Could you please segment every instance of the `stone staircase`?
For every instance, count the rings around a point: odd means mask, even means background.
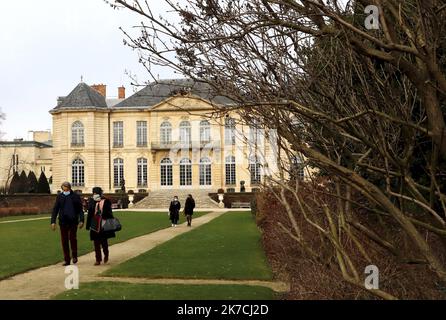
[[[178,197],[180,202],[183,209],[188,194],[192,194],[196,204],[195,208],[218,208],[218,204],[207,195],[215,190],[199,189],[164,189],[166,190],[161,190],[149,192],[149,195],[134,205],[134,208],[139,209],[168,209],[170,202],[176,194]]]

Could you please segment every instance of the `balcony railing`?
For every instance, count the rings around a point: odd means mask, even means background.
[[[174,141],[166,143],[161,141],[156,141],[151,143],[151,149],[154,150],[163,150],[180,149],[184,149],[201,148],[199,149],[208,148],[215,148],[220,147],[220,141],[219,141],[213,140],[215,141],[194,141],[188,142]]]
[[[86,145],[82,142],[80,143],[71,143],[71,147],[74,148],[81,148],[85,146]]]

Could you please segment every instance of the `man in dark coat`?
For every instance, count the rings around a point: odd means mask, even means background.
[[[61,186],[63,191],[57,195],[56,201],[52,212],[51,221],[51,227],[54,232],[56,229],[56,218],[58,217],[61,234],[61,240],[64,256],[64,266],[70,265],[70,245],[74,265],[78,261],[77,250],[77,229],[83,227],[84,221],[84,215],[80,196],[71,190],[71,184],[68,182],[64,182]]]
[[[195,202],[191,194],[189,194],[187,198],[185,203],[184,214],[186,215],[187,225],[187,226],[191,227],[191,226],[193,211],[195,207]]]
[[[177,196],[176,195],[172,201],[171,201],[169,209],[170,217],[171,222],[172,220],[172,227],[176,227],[176,226],[178,223],[179,218],[179,214],[181,207],[181,205],[179,201]]]
[[[93,196],[89,199],[87,220],[86,225],[86,229],[90,231],[90,238],[94,243],[95,254],[96,260],[95,265],[99,265],[102,261],[101,247],[104,254],[104,263],[107,263],[109,259],[108,239],[115,237],[115,231],[107,231],[99,230],[99,233],[91,229],[92,225],[93,219],[99,218],[99,224],[103,220],[112,219],[113,217],[111,201],[103,196],[103,190],[99,187],[93,187]]]

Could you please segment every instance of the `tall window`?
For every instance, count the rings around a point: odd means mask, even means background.
[[[209,158],[202,158],[201,160],[200,158],[199,171],[199,175],[200,185],[210,185],[212,184],[211,179],[211,160],[210,162]]]
[[[72,185],[75,186],[84,186],[85,183],[84,178],[85,177],[84,170],[84,163],[81,159],[77,158],[72,163]]]
[[[227,156],[225,159],[225,175],[226,185],[235,185],[236,183],[236,170],[235,157],[233,156]]]
[[[254,156],[250,158],[250,161],[249,168],[251,179],[251,185],[260,184],[261,182],[261,165],[257,157]]]
[[[139,158],[137,161],[137,183],[138,187],[146,187],[147,185],[147,159],[143,158]]]
[[[74,146],[84,146],[84,128],[83,124],[79,121],[77,121],[72,124],[72,138],[71,145]]]
[[[12,161],[13,173],[18,172],[19,168],[18,169],[19,165],[19,158],[18,154],[13,154],[12,157]]]
[[[192,168],[190,159],[185,158],[180,161],[180,185],[183,186],[188,186],[192,185]]]
[[[172,137],[171,139],[172,133],[172,128],[170,123],[166,121],[162,123],[160,129],[160,136],[161,144],[170,144],[172,141]]]
[[[211,137],[210,135],[211,129],[209,121],[206,120],[202,120],[200,123],[200,142],[203,143],[208,143],[211,141]]]
[[[250,146],[254,146],[254,147],[262,145],[263,137],[263,131],[260,126],[260,122],[257,120],[255,120],[250,127],[249,141],[250,145]]]
[[[180,143],[183,144],[189,144],[191,141],[191,126],[189,121],[182,121],[180,124]]]
[[[147,146],[147,121],[137,121],[137,146],[139,147],[143,147]]]
[[[172,173],[172,161],[168,158],[166,158],[161,161],[161,186],[170,186],[173,184]]]
[[[124,140],[123,133],[123,121],[115,121],[117,122],[113,122],[113,146],[116,147],[123,147],[123,138]]]
[[[121,186],[121,184],[124,179],[124,160],[120,158],[116,158],[118,159],[114,159],[114,186],[117,187]]]
[[[230,144],[234,145],[235,143],[235,121],[233,118],[229,118],[229,117],[225,119],[225,144]]]
[[[302,156],[294,155],[291,158],[291,170],[290,175],[292,179],[304,179],[305,173],[304,175],[304,170],[303,159],[300,157]]]

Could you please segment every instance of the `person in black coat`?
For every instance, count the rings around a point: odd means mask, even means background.
[[[113,218],[112,208],[111,205],[111,201],[103,196],[103,190],[99,187],[93,187],[93,196],[89,199],[88,206],[88,212],[86,225],[86,229],[90,231],[90,240],[94,241],[94,245],[96,260],[95,265],[99,265],[102,261],[101,246],[104,254],[104,263],[107,263],[109,259],[108,239],[115,237],[115,231],[105,231],[101,230],[97,232],[92,229],[92,225],[93,219],[98,218],[97,214],[101,214],[101,221]]]
[[[187,226],[191,227],[192,218],[194,207],[195,209],[195,202],[191,194],[189,194],[186,200],[184,210],[184,214],[186,215],[187,225]]]
[[[170,219],[172,223],[172,227],[176,227],[176,226],[178,223],[179,218],[179,214],[181,207],[181,205],[179,201],[177,196],[176,195],[172,201],[171,201],[169,209],[170,217]]]
[[[64,182],[61,186],[62,192],[58,194],[53,209],[51,219],[51,227],[54,232],[56,229],[56,218],[58,217],[61,235],[61,240],[64,256],[64,266],[70,265],[71,258],[70,257],[70,245],[74,265],[78,261],[77,250],[77,229],[83,227],[84,221],[84,215],[81,198],[78,194],[72,191],[70,182]]]

